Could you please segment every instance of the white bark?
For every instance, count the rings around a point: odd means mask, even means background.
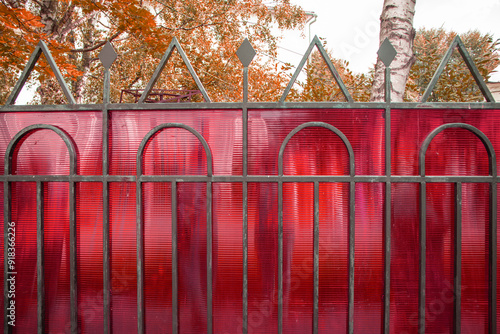
[[[413,42],[415,35],[415,31],[413,27],[413,19],[415,12],[415,6],[416,0],[384,0],[384,5],[381,16],[380,45],[387,37],[398,53],[390,66],[391,70],[391,81],[392,85],[391,92],[391,101],[398,102],[403,102],[405,88],[411,67],[415,61],[413,50]],[[375,69],[375,74],[370,101],[384,101],[385,97],[384,79],[385,65],[378,59]]]

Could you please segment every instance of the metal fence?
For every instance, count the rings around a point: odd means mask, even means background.
[[[37,47],[6,104],[0,110],[1,115],[21,115],[31,112],[47,113],[97,111],[102,118],[102,175],[83,175],[78,172],[78,148],[68,132],[53,124],[31,124],[11,137],[2,129],[8,144],[5,150],[4,173],[0,178],[3,183],[4,237],[4,333],[15,332],[15,327],[9,325],[9,308],[11,304],[9,279],[15,274],[9,264],[11,256],[9,249],[12,195],[12,184],[20,182],[36,182],[36,259],[37,323],[38,333],[46,332],[44,241],[44,191],[48,182],[60,182],[69,184],[70,288],[70,332],[79,333],[79,319],[83,317],[78,308],[77,250],[76,183],[90,182],[102,184],[103,248],[103,332],[112,333],[112,307],[109,189],[110,184],[118,182],[135,183],[137,292],[137,332],[144,333],[147,322],[145,317],[144,212],[143,183],[170,183],[171,199],[172,257],[172,328],[164,331],[175,333],[180,332],[178,288],[179,284],[177,195],[179,184],[189,182],[206,183],[206,255],[206,280],[207,284],[206,317],[207,333],[213,332],[213,279],[212,188],[215,183],[236,183],[242,186],[242,305],[233,305],[242,309],[242,333],[251,332],[249,322],[248,275],[248,187],[250,183],[272,183],[278,186],[278,237],[277,298],[278,321],[276,333],[287,332],[283,325],[284,309],[284,252],[283,193],[284,185],[291,183],[313,184],[313,272],[312,333],[319,333],[320,217],[320,184],[348,184],[348,286],[346,331],[353,334],[355,325],[355,285],[356,185],[362,183],[377,183],[383,185],[385,199],[383,203],[383,278],[381,331],[385,333],[395,332],[391,325],[391,243],[392,215],[393,185],[399,183],[416,184],[419,188],[419,224],[418,333],[424,333],[426,325],[426,234],[427,201],[426,190],[429,184],[453,183],[455,215],[453,257],[453,332],[461,333],[462,220],[463,185],[473,183],[487,184],[489,188],[487,257],[488,307],[486,328],[488,333],[497,333],[497,163],[494,144],[478,127],[462,122],[445,123],[431,131],[420,145],[418,159],[419,175],[394,175],[392,126],[391,115],[394,110],[418,112],[428,110],[469,110],[473,112],[500,111],[500,104],[495,102],[461,41],[456,37],[420,103],[392,103],[390,95],[390,68],[386,69],[386,102],[362,103],[354,102],[318,39],[313,40],[280,100],[276,102],[257,103],[248,101],[248,70],[254,54],[251,46],[246,40],[237,53],[243,65],[243,101],[236,103],[212,103],[177,40],[173,40],[137,104],[109,104],[109,70],[115,57],[109,44],[100,56],[105,68],[104,103],[96,105],[76,105],[45,45],[41,42]],[[299,111],[304,110],[362,110],[383,114],[383,165],[385,170],[382,175],[362,175],[356,173],[354,150],[348,137],[333,124],[322,121],[309,121],[299,125],[286,136],[279,149],[277,175],[250,175],[248,163],[249,150],[249,110]],[[180,122],[163,123],[152,128],[142,140],[137,151],[135,175],[110,174],[110,131],[113,120],[110,113],[123,110],[164,112],[176,110],[202,113],[211,110],[235,110],[241,114],[242,166],[241,175],[216,175],[212,169],[214,163],[211,148],[202,134],[192,127]],[[348,153],[348,175],[287,175],[284,171],[284,155],[287,145],[294,135],[308,128],[323,128],[340,137]],[[426,152],[433,139],[444,131],[452,128],[459,128],[470,132],[482,142],[488,156],[489,175],[481,176],[430,176],[426,174]],[[184,129],[194,135],[202,145],[206,159],[206,175],[145,175],[143,171],[144,151],[147,145],[159,132],[174,128]],[[17,153],[24,140],[38,130],[51,130],[63,140],[69,153],[69,175],[20,175],[13,173]],[[286,98],[314,46],[322,53],[347,102],[287,102]],[[204,103],[162,103],[153,105],[144,103],[175,47],[177,49],[205,99]],[[453,51],[457,47],[486,99],[485,103],[432,103],[426,102]],[[15,106],[15,101],[41,53],[46,56],[70,104],[54,106]]]

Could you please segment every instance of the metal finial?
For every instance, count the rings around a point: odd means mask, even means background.
[[[248,67],[251,62],[255,56],[256,52],[246,37],[245,39],[241,45],[238,49],[236,53],[240,61],[244,67]]]
[[[380,47],[377,53],[379,57],[387,68],[388,68],[394,59],[397,53],[394,47],[391,43],[388,38],[386,38]]]
[[[108,70],[116,59],[117,58],[117,54],[114,49],[110,42],[108,41],[103,48],[99,54],[99,58],[106,70]]]

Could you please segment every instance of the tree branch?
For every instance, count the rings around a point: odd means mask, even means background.
[[[117,38],[117,37],[123,33],[119,31],[114,34],[108,39],[100,42],[93,46],[87,48],[77,49],[73,49],[69,51],[75,53],[80,52],[88,52],[93,51],[103,46],[104,45],[109,41],[110,42]]]

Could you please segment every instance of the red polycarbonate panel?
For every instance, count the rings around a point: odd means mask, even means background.
[[[207,332],[207,210],[206,183],[177,183],[177,190],[178,260],[179,294],[179,333],[202,333]]]
[[[13,166],[11,166],[11,174],[26,175],[68,175],[70,168],[69,153],[66,145],[58,134],[51,130],[44,129],[33,133],[26,138],[20,146],[19,143],[15,151],[17,154],[13,160]]]
[[[355,208],[356,223],[355,228],[355,254],[354,287],[354,333],[367,333],[382,332],[383,318],[384,261],[383,254],[384,237],[384,199],[385,185],[378,183],[356,183]]]
[[[426,247],[426,333],[436,333],[453,332],[454,328],[453,323],[454,297],[454,273],[455,267],[454,263],[455,245],[455,185],[448,183],[435,183],[433,184],[427,184]]]
[[[327,129],[319,127],[311,127],[302,130],[292,137],[288,143],[284,152],[283,161],[284,175],[349,175],[349,155],[346,147],[338,135]]]
[[[69,183],[44,183],[44,244],[45,288],[45,327],[48,332],[60,333],[70,329],[70,259],[69,220]]]
[[[143,183],[144,234],[145,270],[145,314],[146,324],[145,328],[147,333],[158,333],[172,328],[172,236],[171,193],[171,187],[170,183]]]
[[[458,128],[451,128],[445,130],[436,136],[431,143],[427,151],[425,165],[426,175],[489,175],[489,163],[487,151],[478,137],[474,134],[466,129]]]
[[[500,328],[500,295],[498,291],[500,291],[500,282],[498,279],[499,276],[500,278],[500,267],[497,262],[497,283],[496,288],[497,286],[497,294],[496,305],[497,307],[496,312],[497,310],[496,318],[497,328]],[[500,206],[497,205],[497,219],[496,223],[497,227],[497,244],[496,248],[497,252],[497,259],[499,258],[500,254],[500,229],[498,229],[498,222],[500,215]],[[500,185],[497,185],[496,189],[497,191],[497,203],[499,202],[500,198]]]
[[[86,182],[82,182],[76,184],[77,251],[77,259],[78,297],[79,328],[85,333],[90,333],[101,332],[103,328],[103,209],[103,188],[102,183]]]
[[[273,111],[250,111],[249,138],[249,173],[277,175],[278,151],[286,135],[305,121],[323,121],[335,126],[347,136],[354,149],[357,175],[380,175],[384,173],[383,111],[343,110],[314,110]],[[207,139],[214,158],[214,173],[221,174],[242,174],[241,111],[188,111],[112,111],[110,131],[112,170],[114,174],[136,175],[136,153],[141,140],[154,126],[169,122],[184,123],[193,127]],[[249,183],[248,211],[249,275],[248,298],[248,324],[250,333],[276,333],[278,325],[278,183]],[[242,325],[242,247],[243,187],[241,183],[213,183],[213,291],[214,333],[238,333]],[[312,325],[313,183],[284,183],[283,196],[284,332],[310,332]],[[347,331],[349,195],[349,184],[320,183],[320,209],[319,328],[322,333],[342,333]],[[358,183],[355,197],[356,236],[354,291],[354,331],[362,333],[381,332],[383,293],[383,225],[384,183]],[[206,183],[178,183],[179,299],[180,333],[198,333],[207,331],[206,230]],[[392,187],[391,274],[391,333],[418,333],[419,227],[419,184],[393,183]],[[455,211],[454,185],[427,183],[427,222],[426,333],[452,332]],[[145,266],[145,313],[146,331],[152,333],[171,329],[171,183],[145,183],[143,187]],[[489,185],[463,183],[462,296],[461,318],[463,332],[487,332],[488,292]],[[111,260],[112,282],[112,326],[114,332],[137,332],[136,234],[136,183],[110,183]],[[77,183],[79,324],[83,332],[102,331],[102,187],[100,183]],[[64,332],[69,324],[69,230],[68,183],[46,183],[45,210],[46,231],[47,327],[50,332]],[[460,121],[476,126],[488,136],[498,152],[499,142],[495,124],[500,120],[498,110],[395,110],[392,117],[392,173],[398,175],[418,175],[418,151],[427,135],[441,124]],[[12,183],[12,219],[19,229],[16,240],[17,286],[20,292],[16,297],[17,331],[34,333],[36,326],[36,183]],[[28,125],[42,122],[59,126],[74,139],[79,157],[79,173],[100,175],[102,162],[100,113],[89,112],[29,113],[5,113],[0,121],[6,123],[0,139],[1,155],[14,134]],[[285,175],[348,175],[348,154],[339,136],[318,127],[301,130],[289,143],[284,155]],[[488,157],[481,140],[465,129],[447,129],[433,139],[426,156],[426,175],[488,175]],[[144,174],[206,174],[206,154],[197,139],[185,129],[165,129],[149,142],[144,155]],[[18,174],[68,174],[68,148],[51,130],[42,130],[33,134],[21,144],[16,165]]]
[[[392,155],[392,174],[397,175],[419,175],[418,158],[420,149],[425,139],[433,130],[446,123],[464,123],[472,125],[482,131],[492,143],[496,152],[500,151],[500,136],[497,129],[497,125],[500,120],[500,112],[496,110],[438,110],[428,109],[418,110],[410,109],[408,110],[393,110],[391,127],[392,135],[391,139]],[[434,138],[427,152],[426,159],[427,175],[488,175],[489,162],[484,146],[478,138],[468,130],[460,129],[447,129]],[[497,158],[497,167],[500,162]]]
[[[489,332],[488,320],[488,313],[489,271],[488,267],[489,259],[489,185],[487,184],[463,184],[463,208],[462,237],[462,303],[461,308],[462,316],[461,321],[463,333],[476,333],[480,334]]]
[[[213,333],[241,333],[243,321],[243,244],[242,240],[243,232],[243,189],[241,183],[213,183],[213,287]]]
[[[319,333],[347,333],[348,306],[349,248],[349,183],[320,183],[319,230]],[[304,268],[307,275],[312,275],[312,266]]]
[[[20,131],[26,127],[35,124],[45,124],[52,125],[64,131],[73,141],[78,154],[77,174],[86,175],[98,175],[102,173],[102,117],[100,111],[79,111],[77,112],[21,112],[3,113],[0,118],[0,128],[2,129],[0,139],[0,167],[3,171],[5,151],[12,138]],[[21,144],[17,162],[17,174],[48,174],[52,175],[63,174],[68,174],[69,168],[68,151],[66,146],[57,134],[51,130],[43,129],[32,134]]]
[[[296,110],[249,110],[249,174],[265,175],[270,174],[278,175],[278,152],[286,136],[299,125],[308,122],[323,122],[334,126],[346,136],[353,148],[355,160],[355,168],[356,174],[374,175],[382,175],[384,171],[384,154],[385,150],[384,137],[384,119],[382,110],[362,110],[348,109],[336,110],[332,109],[312,110],[294,109]],[[339,167],[343,168],[344,155],[335,163],[333,168],[328,166],[328,162],[334,158],[330,158],[325,162],[320,162],[320,157],[325,154],[332,156],[338,152],[342,152],[344,144],[339,142],[334,133],[325,137],[325,130],[309,129],[310,136],[314,137],[306,139],[312,146],[307,151],[315,153],[308,157],[304,168],[319,174],[329,172],[333,169],[336,174],[340,174]],[[316,171],[310,165],[323,166]],[[296,157],[298,158],[306,152],[296,152]],[[333,150],[334,153],[326,153]]]
[[[4,217],[4,187],[0,185],[0,217]],[[4,254],[4,242],[3,238],[0,238],[0,254]],[[0,256],[0,268],[4,268],[4,256]],[[4,301],[4,294],[0,294],[0,305],[3,305]],[[0,224],[1,228],[0,226],[1,231],[3,231],[4,225],[4,219],[1,219]],[[1,318],[0,323],[0,328],[3,328],[4,322],[4,317],[0,317]],[[15,251],[15,247],[14,245],[14,249]],[[9,247],[9,245],[6,246]]]
[[[241,111],[230,110],[226,111],[212,110],[195,111],[183,110],[154,111],[143,110],[139,111],[117,111],[111,112],[110,123],[110,174],[119,175],[136,175],[136,156],[141,142],[150,130],[159,125],[167,123],[182,123],[194,129],[204,137],[211,149],[213,158],[213,173],[223,175],[237,175],[242,173],[242,128]],[[164,151],[161,155],[166,159],[177,159],[169,153],[176,151],[176,155],[183,151],[181,160],[189,158],[195,164],[202,162],[193,158],[203,156],[199,144],[194,142],[188,133],[179,139],[172,138],[172,129],[164,129],[166,133],[164,139],[159,138],[158,148]],[[198,169],[188,170],[189,174],[198,174]],[[164,145],[174,142],[175,147],[168,148]],[[206,168],[204,164],[199,164],[200,168]],[[172,172],[175,170],[165,169]],[[187,141],[181,139],[186,137]]]
[[[111,290],[112,324],[113,332],[124,333],[137,333],[137,285],[136,228],[136,183],[109,183],[109,210],[111,257]]]
[[[248,334],[276,334],[278,327],[278,211],[278,187],[276,183],[248,183]]]
[[[143,156],[143,174],[148,175],[207,175],[207,163],[206,154],[200,141],[191,133],[185,129],[175,128],[169,128],[162,131],[149,141],[145,148]]]
[[[283,183],[283,330],[287,333],[302,333],[310,331],[312,327],[313,313],[313,246],[314,216],[313,183]]]
[[[392,183],[392,196],[391,203],[392,207],[391,220],[391,250],[390,323],[391,333],[398,333],[414,334],[418,333],[418,294],[419,278],[419,214],[420,210],[419,205],[419,184],[401,183]]]
[[[19,333],[33,333],[37,331],[37,300],[36,267],[37,260],[36,249],[36,228],[37,224],[36,197],[36,183],[32,182],[11,183],[11,220],[15,223],[16,233],[16,242],[15,266],[16,272],[15,279],[16,283],[15,304],[16,305],[15,316],[16,331]]]

